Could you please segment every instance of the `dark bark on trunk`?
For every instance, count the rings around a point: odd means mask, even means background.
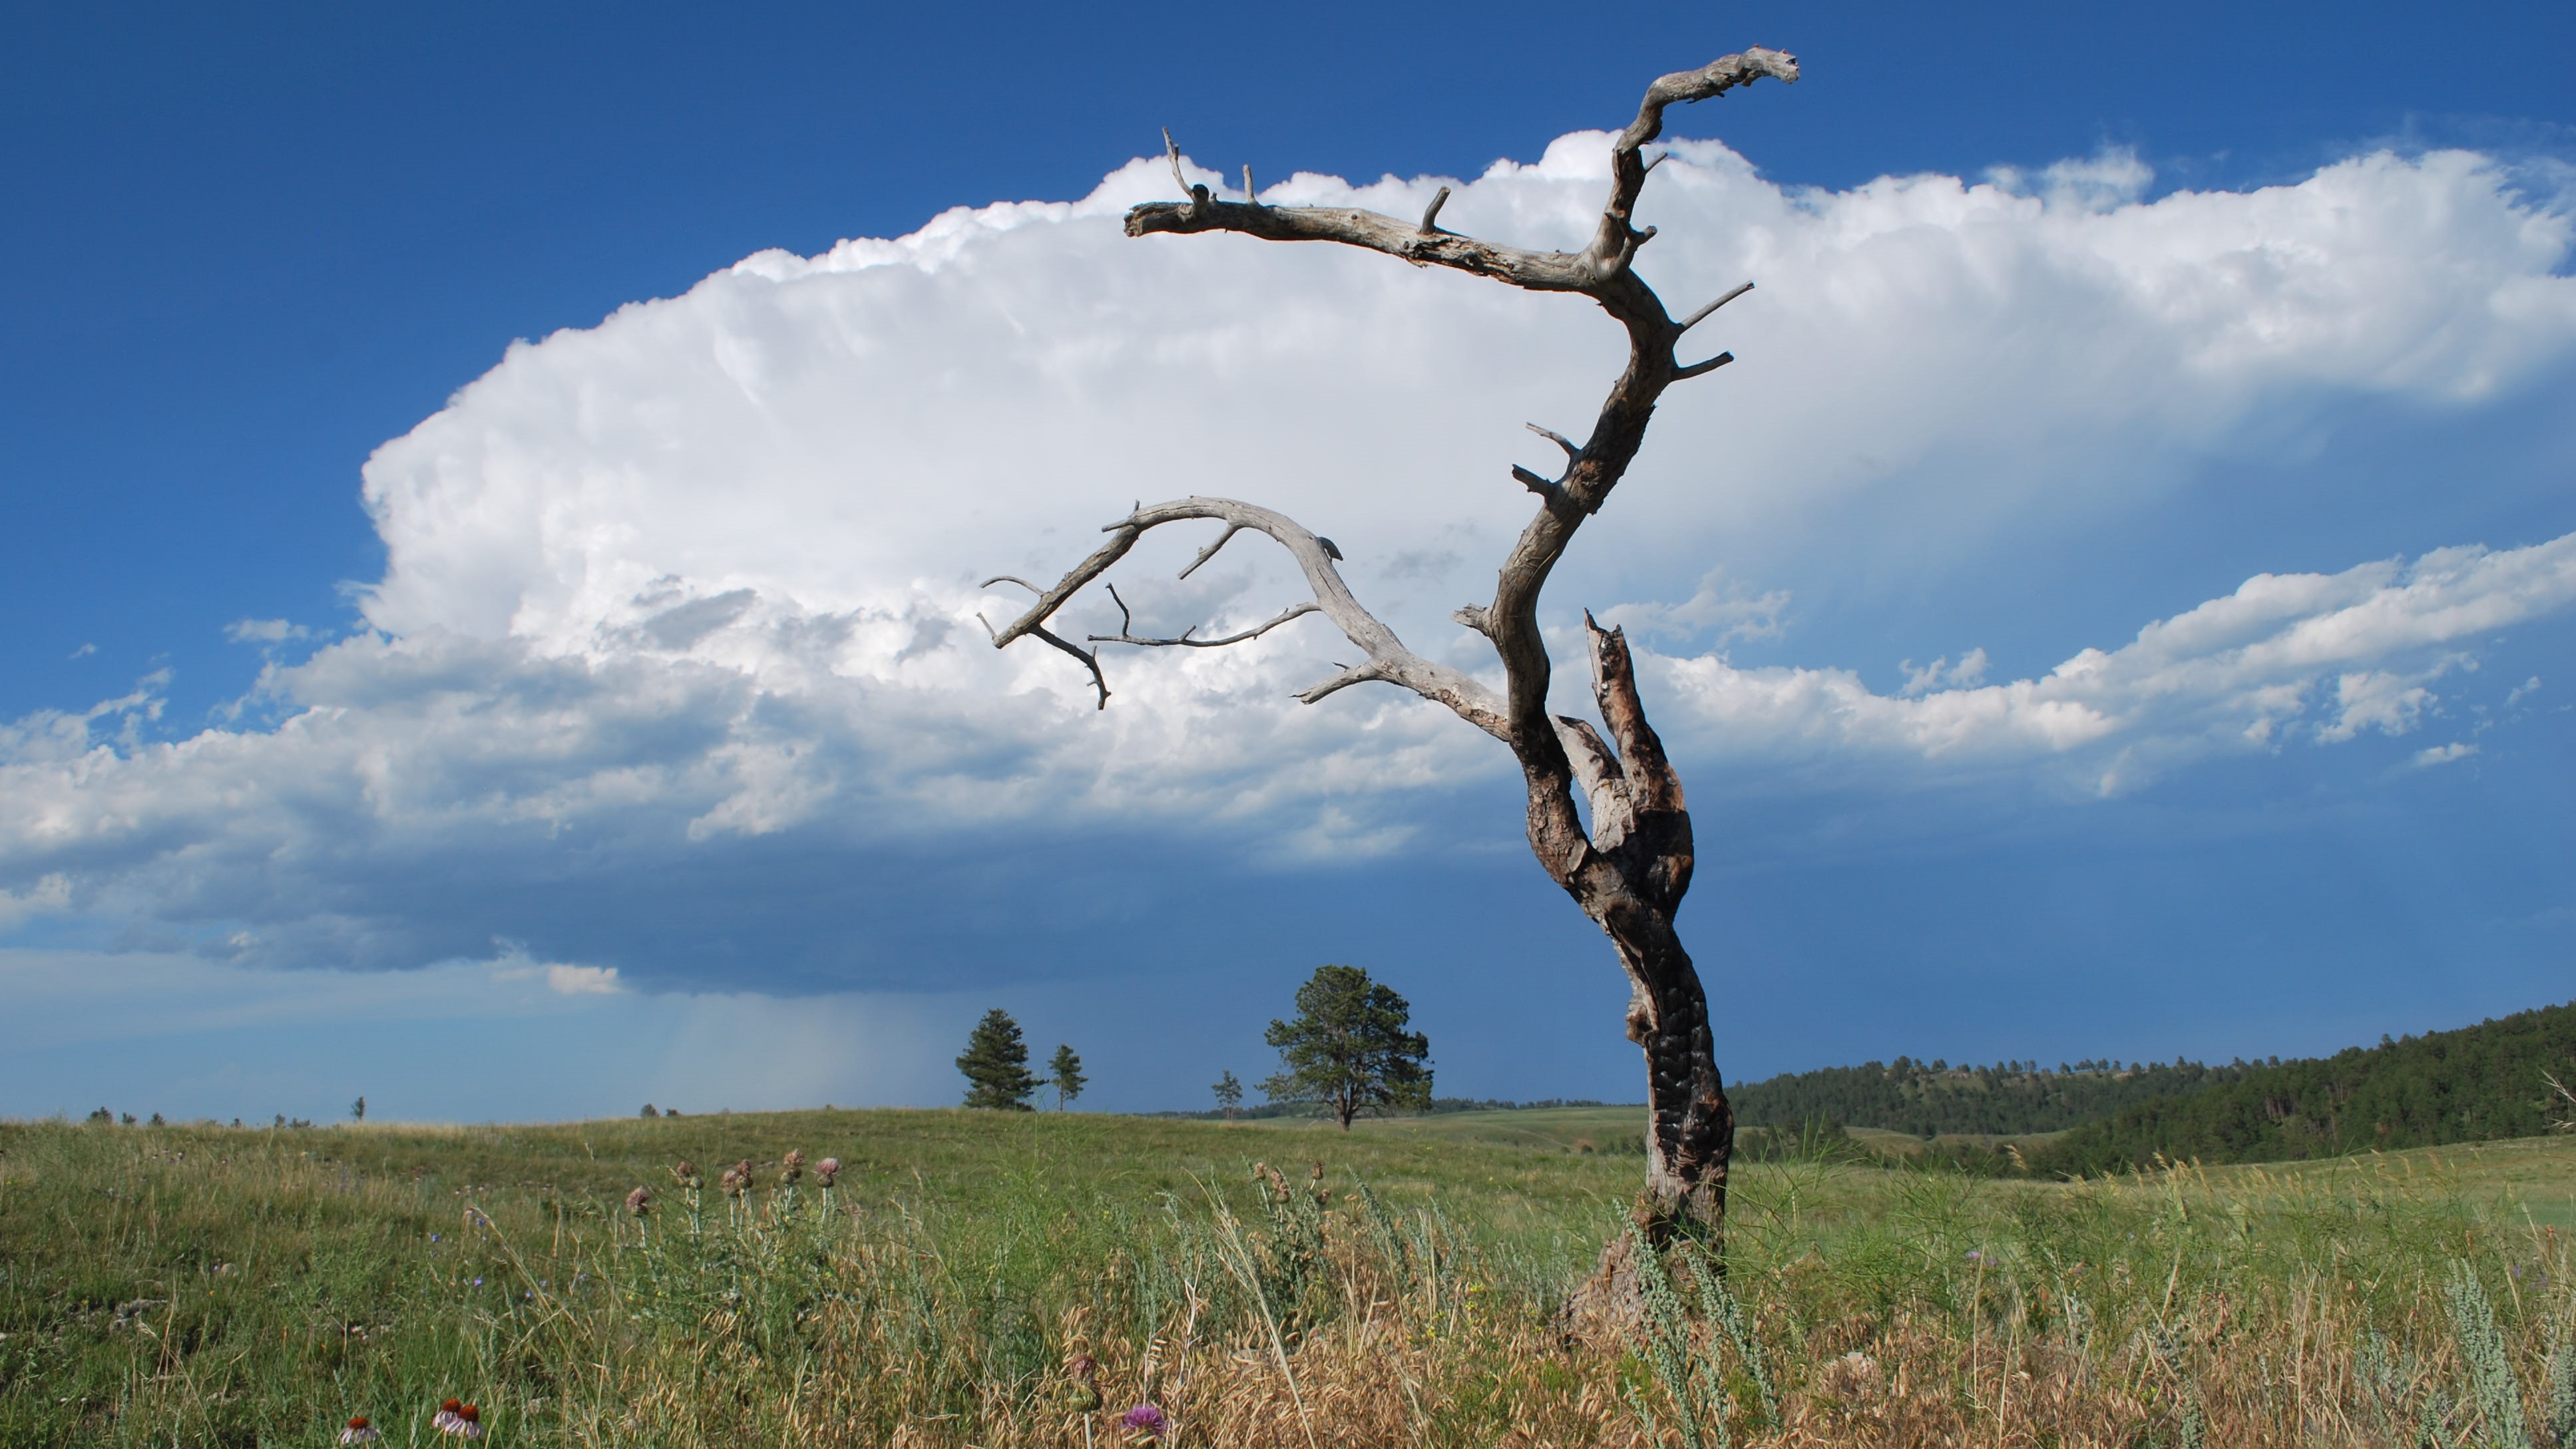
[[[1647,1181],[1638,1205],[1637,1223],[1658,1245],[1677,1232],[1713,1240],[1722,1229],[1734,1118],[1714,1059],[1706,993],[1673,922],[1696,865],[1691,823],[1679,778],[1645,716],[1623,632],[1602,629],[1586,615],[1595,698],[1617,752],[1579,720],[1561,720],[1560,729],[1578,745],[1568,762],[1583,778],[1593,811],[1587,846],[1554,858],[1574,868],[1551,872],[1609,938],[1633,989],[1625,1028],[1645,1056],[1648,1076]],[[1532,772],[1533,823],[1558,811],[1539,808],[1539,772]],[[1534,833],[1531,841],[1543,866],[1550,864],[1551,842]],[[1546,795],[1571,807],[1570,791],[1560,784]]]

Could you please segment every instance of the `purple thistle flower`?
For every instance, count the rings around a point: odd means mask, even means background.
[[[1162,1410],[1150,1401],[1138,1404],[1122,1415],[1119,1422],[1128,1430],[1159,1439],[1165,1431],[1166,1420]]]

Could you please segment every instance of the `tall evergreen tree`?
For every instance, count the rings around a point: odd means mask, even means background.
[[[955,1062],[970,1084],[963,1103],[969,1108],[1032,1111],[1029,1101],[1040,1083],[1027,1066],[1028,1052],[1019,1024],[1005,1011],[997,1007],[987,1012],[970,1034],[966,1049]]]
[[[1071,1101],[1078,1098],[1087,1083],[1079,1057],[1069,1045],[1060,1044],[1051,1060],[1049,1082],[1056,1092],[1059,1110],[1063,1110]]]
[[[1308,1103],[1335,1117],[1345,1131],[1356,1116],[1430,1108],[1432,1079],[1426,1037],[1409,1030],[1409,1002],[1385,985],[1371,981],[1364,968],[1325,964],[1296,993],[1297,1018],[1293,1021],[1273,1020],[1265,1039],[1282,1054],[1283,1071],[1264,1082],[1263,1090],[1273,1101]]]
[[[1233,1120],[1241,1105],[1243,1097],[1243,1086],[1229,1068],[1221,1076],[1212,1089],[1219,1108],[1228,1122]]]

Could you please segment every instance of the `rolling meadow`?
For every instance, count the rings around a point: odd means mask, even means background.
[[[2576,1142],[2551,1138],[2266,1168],[2174,1169],[2073,1183],[1977,1179],[1858,1152],[1739,1168],[1722,1264],[1685,1247],[1650,1281],[1636,1322],[1572,1324],[1559,1311],[1623,1221],[1640,1160],[1616,1148],[1634,1108],[1459,1113],[1331,1128],[1063,1114],[837,1110],[522,1127],[249,1129],[12,1122],[0,1134],[0,1444],[325,1445],[358,1415],[389,1444],[443,1442],[431,1421],[443,1399],[471,1402],[495,1445],[1822,1445],[2565,1444],[2576,1425],[2569,1234],[2576,1226]],[[788,1153],[841,1164],[828,1191],[810,1166],[789,1181]],[[748,1160],[749,1184],[734,1196],[720,1174]]]

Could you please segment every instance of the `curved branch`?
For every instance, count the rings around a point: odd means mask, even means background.
[[[1503,706],[1488,688],[1463,672],[1415,655],[1386,625],[1360,605],[1335,566],[1340,554],[1329,542],[1283,514],[1235,499],[1192,497],[1138,508],[1127,518],[1108,527],[1113,537],[1041,596],[1022,616],[994,635],[995,648],[1005,648],[1020,638],[1036,636],[1076,654],[1098,669],[1092,657],[1048,632],[1045,626],[1070,598],[1124,557],[1147,531],[1171,523],[1203,519],[1227,523],[1230,533],[1247,529],[1269,536],[1296,560],[1314,596],[1311,604],[1295,606],[1261,628],[1265,630],[1307,612],[1323,612],[1368,659],[1366,663],[1298,696],[1310,703],[1352,683],[1375,680],[1396,684],[1445,707],[1497,738],[1509,739]],[[1122,638],[1113,642],[1160,644],[1241,642]]]
[[[1118,635],[1087,635],[1088,641],[1096,643],[1118,643],[1139,646],[1209,648],[1227,646],[1252,640],[1289,621],[1319,611],[1320,605],[1310,601],[1291,606],[1269,620],[1255,627],[1219,638],[1201,639],[1193,637],[1195,629],[1176,637],[1138,637],[1124,626]]]
[[[1571,291],[1594,295],[1627,320],[1621,306],[1653,301],[1650,291],[1618,296],[1637,247],[1653,233],[1630,226],[1630,217],[1650,165],[1638,152],[1661,134],[1663,113],[1672,104],[1702,101],[1767,76],[1793,83],[1800,75],[1793,55],[1756,46],[1696,70],[1665,75],[1650,85],[1636,118],[1614,143],[1613,189],[1592,245],[1581,252],[1539,251],[1505,246],[1437,229],[1434,222],[1446,193],[1437,195],[1420,220],[1409,222],[1358,208],[1264,206],[1220,200],[1182,175],[1178,148],[1165,132],[1167,155],[1187,201],[1143,203],[1129,210],[1124,223],[1128,236],[1230,231],[1276,241],[1326,241],[1372,249],[1415,263],[1449,267],[1537,291]],[[1653,302],[1653,320],[1670,327],[1659,302]]]
[[[1708,99],[1767,76],[1791,83],[1800,75],[1793,55],[1756,46],[1696,70],[1665,75],[1649,85],[1634,121],[1613,140],[1611,188],[1592,242],[1583,252],[1541,252],[1501,245],[1435,228],[1440,196],[1417,222],[1354,208],[1258,206],[1221,201],[1186,179],[1167,134],[1167,151],[1187,202],[1139,204],[1125,218],[1128,235],[1234,232],[1267,240],[1332,242],[1375,250],[1418,265],[1442,265],[1533,291],[1575,292],[1591,297],[1627,329],[1629,362],[1605,398],[1590,436],[1580,444],[1548,433],[1568,454],[1567,472],[1553,481],[1516,466],[1514,476],[1539,496],[1539,505],[1500,570],[1492,605],[1458,615],[1491,640],[1505,667],[1507,685],[1497,721],[1489,705],[1459,711],[1512,746],[1527,780],[1531,848],[1558,881],[1572,891],[1591,849],[1572,795],[1578,779],[1597,798],[1603,775],[1590,740],[1567,737],[1546,709],[1553,667],[1537,622],[1538,596],[1582,521],[1600,509],[1635,458],[1658,398],[1674,382],[1709,372],[1733,359],[1728,353],[1685,367],[1672,352],[1684,332],[1746,289],[1739,287],[1678,324],[1630,264],[1652,231],[1631,221],[1651,163],[1640,153],[1660,136],[1668,107]],[[1041,618],[1133,543],[1124,534],[1042,598],[1031,618]],[[1307,694],[1317,698],[1358,679],[1337,677]]]

